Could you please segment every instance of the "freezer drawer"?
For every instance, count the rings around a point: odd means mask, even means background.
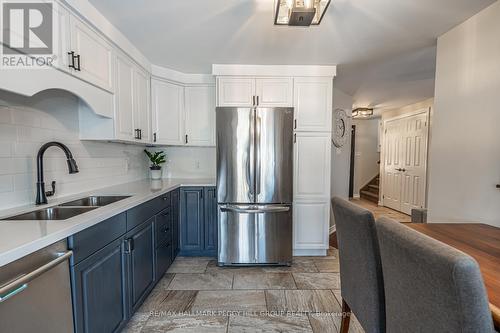
[[[257,264],[268,265],[290,265],[292,260],[292,205],[219,205],[219,242],[218,265],[253,265]]]

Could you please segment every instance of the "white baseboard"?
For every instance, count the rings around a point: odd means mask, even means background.
[[[355,199],[359,199],[360,198],[360,194],[353,194],[353,198]]]
[[[325,249],[294,249],[293,251],[293,255],[296,256],[326,256],[327,254],[327,250]]]
[[[336,231],[336,226],[334,225],[332,226],[330,226],[329,231],[329,235],[330,235]]]

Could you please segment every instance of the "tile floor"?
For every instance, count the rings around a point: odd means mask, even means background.
[[[326,257],[295,257],[292,267],[257,267],[221,268],[217,266],[215,258],[194,258],[178,257],[163,278],[128,324],[123,332],[130,333],[168,332],[175,333],[254,333],[303,332],[321,333],[338,332],[340,324],[340,282],[337,249],[331,248]],[[364,331],[353,316],[349,332],[360,333]]]

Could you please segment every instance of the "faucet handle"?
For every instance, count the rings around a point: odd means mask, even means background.
[[[55,195],[56,189],[56,181],[52,181],[51,184],[52,190],[50,191],[46,191],[45,193],[47,197]]]

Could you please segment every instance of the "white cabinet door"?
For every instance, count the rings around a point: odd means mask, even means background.
[[[255,78],[222,77],[217,79],[217,88],[218,92],[217,105],[224,107],[251,107],[254,105],[255,87]]]
[[[299,77],[294,79],[294,101],[296,125],[296,131],[302,131],[330,132],[332,124],[332,78],[323,78]]]
[[[71,39],[70,32],[70,15],[69,10],[64,7],[59,3],[56,7],[55,15],[57,15],[57,19],[56,21],[58,26],[57,39],[58,37],[57,49],[54,51],[57,57],[55,61],[54,66],[66,72],[70,71],[69,64],[69,57],[68,52],[70,48],[70,43]]]
[[[133,76],[134,68],[132,62],[125,56],[118,54],[116,64],[116,92],[114,97],[115,99],[115,137],[120,140],[132,141],[135,139],[134,114],[133,106],[134,104],[134,89]]]
[[[194,146],[215,146],[215,88],[212,86],[201,86],[197,87],[185,87],[185,112],[186,120],[185,118],[187,141],[187,145]]]
[[[258,98],[258,105],[264,107],[293,107],[293,78],[284,78],[280,77],[278,78],[256,78],[256,91],[255,93]]]
[[[114,54],[112,45],[109,43],[100,35],[74,16],[70,16],[71,34],[71,51],[80,56],[80,71],[73,70],[74,75],[78,76],[86,81],[106,90],[113,92],[113,74]]]
[[[134,72],[134,128],[140,129],[140,137],[139,142],[148,143],[152,141],[151,134],[151,120],[150,97],[150,84],[149,75],[137,66]]]
[[[330,205],[328,200],[323,202],[294,202],[293,207],[293,221],[294,249],[328,249],[329,221]]]
[[[155,143],[169,145],[185,145],[184,104],[184,87],[164,81],[154,79],[152,82],[152,101],[154,122],[153,123],[153,133],[156,137]]]
[[[330,196],[330,175],[331,153],[331,137],[329,133],[295,132],[294,157],[294,200],[329,200]]]

